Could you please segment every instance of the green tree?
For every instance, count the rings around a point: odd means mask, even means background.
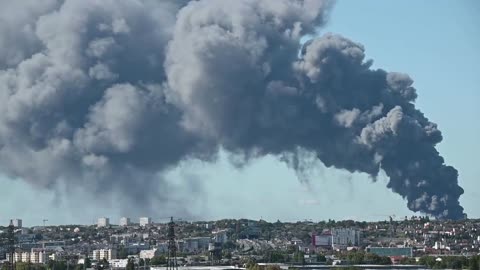
[[[162,265],[167,263],[165,256],[161,256],[163,255],[159,256],[154,256],[150,261],[150,265],[155,266]]]
[[[304,252],[298,251],[294,253],[294,258],[293,256],[294,262],[298,263],[305,264]]]
[[[478,270],[480,269],[479,264],[479,256],[472,256],[469,260],[469,270]]]
[[[443,256],[442,258],[442,262],[436,262],[436,267],[440,267],[445,266],[445,268],[452,269],[464,269],[468,268],[469,264],[467,258],[463,256]]]
[[[412,265],[416,264],[416,262],[414,258],[404,257],[400,259],[399,264],[404,265]]]
[[[223,248],[226,249],[234,249],[236,248],[236,244],[232,241],[227,241],[224,245],[223,243]]]
[[[97,269],[99,270],[108,269],[109,267],[109,263],[105,258],[101,260],[97,265]]]
[[[232,257],[232,253],[229,251],[224,250],[222,253],[223,253],[222,256],[223,257],[227,259],[231,259]]]
[[[270,262],[275,263],[282,263],[286,261],[286,257],[285,254],[279,251],[272,251],[266,256],[268,256],[267,260]]]
[[[374,264],[380,260],[380,256],[376,254],[372,253],[367,253],[366,255],[365,253],[364,259],[365,263]]]
[[[281,270],[281,268],[277,265],[268,265],[266,268],[266,270]]]
[[[118,251],[118,258],[121,259],[126,259],[128,257],[128,253],[127,249],[123,246],[121,246]]]
[[[433,269],[445,269],[447,268],[447,264],[446,264],[445,260],[441,259],[443,260],[437,261],[436,261],[433,267]]]
[[[65,261],[60,261],[50,260],[47,265],[47,269],[52,270],[66,270],[67,268],[67,266]]]
[[[133,259],[128,259],[127,266],[126,265],[126,270],[135,270],[135,265]]]
[[[387,256],[381,256],[380,259],[379,264],[384,265],[391,265],[392,263],[391,259]]]
[[[85,261],[85,267],[87,268],[91,268],[92,266],[92,264],[90,258],[86,257],[84,263]]]
[[[353,264],[362,264],[364,263],[364,259],[365,255],[363,252],[358,251],[354,251],[354,252],[349,253],[347,257],[348,261]]]
[[[22,262],[17,262],[15,265],[15,269],[18,270],[29,270],[31,265],[30,263]]]
[[[256,263],[255,259],[249,258],[247,262],[246,263],[246,268],[249,269],[253,268],[256,264]]]
[[[436,263],[435,257],[429,256],[424,256],[419,259],[419,265],[423,265],[429,267],[429,268],[433,268]]]

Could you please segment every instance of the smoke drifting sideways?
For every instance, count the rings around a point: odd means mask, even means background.
[[[300,39],[307,35],[314,35],[327,21],[333,2],[313,0],[257,0],[143,1],[135,0],[29,1],[2,1],[0,19],[0,171],[10,177],[22,179],[35,186],[53,189],[59,185],[87,187],[99,192],[122,193],[140,207],[155,201],[174,200],[163,179],[166,172],[189,160],[215,161],[221,147],[244,163],[266,155],[274,155],[300,172],[309,166],[304,153],[312,154],[328,167],[366,173],[375,178],[382,169],[389,178],[388,188],[406,199],[409,210],[425,213],[438,218],[461,219],[464,215],[458,199],[464,191],[458,184],[458,174],[455,168],[446,165],[435,147],[442,139],[441,132],[413,105],[417,95],[411,78],[405,74],[372,69],[372,60],[366,60],[363,46],[339,35],[327,33],[300,46]]]

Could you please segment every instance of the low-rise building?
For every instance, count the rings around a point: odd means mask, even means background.
[[[152,249],[150,250],[144,250],[140,251],[139,257],[142,259],[152,259],[153,257],[161,255],[161,254],[160,250],[156,249]]]
[[[115,269],[117,268],[121,269],[125,269],[126,268],[128,263],[128,259],[110,259],[112,260],[108,260],[110,267]]]
[[[151,249],[149,243],[130,243],[129,245],[125,246],[125,248],[129,254],[136,254],[142,251],[143,250],[147,250]]]

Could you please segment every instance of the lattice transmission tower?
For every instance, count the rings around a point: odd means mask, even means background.
[[[177,249],[175,233],[175,224],[172,216],[171,219],[169,223],[168,224],[168,235],[167,233],[168,239],[168,251],[167,266],[167,270],[178,270],[177,261],[177,255],[176,253]]]
[[[7,229],[7,254],[9,254],[9,268],[10,270],[14,270],[15,268],[14,264],[15,246],[15,237],[14,232],[15,228],[13,224],[13,220],[10,220],[10,223]]]

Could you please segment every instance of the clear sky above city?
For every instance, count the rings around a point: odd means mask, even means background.
[[[155,221],[171,215],[200,220],[231,218],[243,218],[275,220],[304,220],[347,219],[372,220],[387,219],[391,214],[400,217],[413,215],[400,195],[392,192],[386,188],[388,178],[383,172],[375,182],[366,174],[328,168],[319,163],[308,171],[308,182],[299,181],[294,171],[271,155],[253,160],[241,168],[236,168],[228,162],[227,154],[222,151],[218,162],[184,162],[164,177],[171,189],[157,191],[165,194],[178,193],[171,201],[155,205],[153,211],[117,206],[121,196],[102,198],[102,193],[94,192],[87,186],[83,189],[70,189],[67,195],[60,183],[60,189],[39,188],[17,178],[0,175],[0,224],[6,224],[10,218],[22,218],[26,226],[41,224],[43,219],[48,219],[50,224],[80,223],[85,224],[92,223],[97,217],[108,216],[115,224],[121,216],[127,215],[133,218],[149,214]],[[480,218],[480,168],[477,155],[480,151],[480,2],[475,0],[451,1],[447,0],[427,1],[386,1],[378,0],[350,1],[345,0],[336,2],[326,26],[320,30],[319,36],[332,31],[364,46],[367,59],[374,59],[374,68],[407,73],[413,80],[418,96],[416,104],[430,121],[438,124],[444,140],[436,147],[447,163],[459,171],[459,184],[466,191],[459,199],[469,217]],[[176,213],[177,205],[183,205]]]

